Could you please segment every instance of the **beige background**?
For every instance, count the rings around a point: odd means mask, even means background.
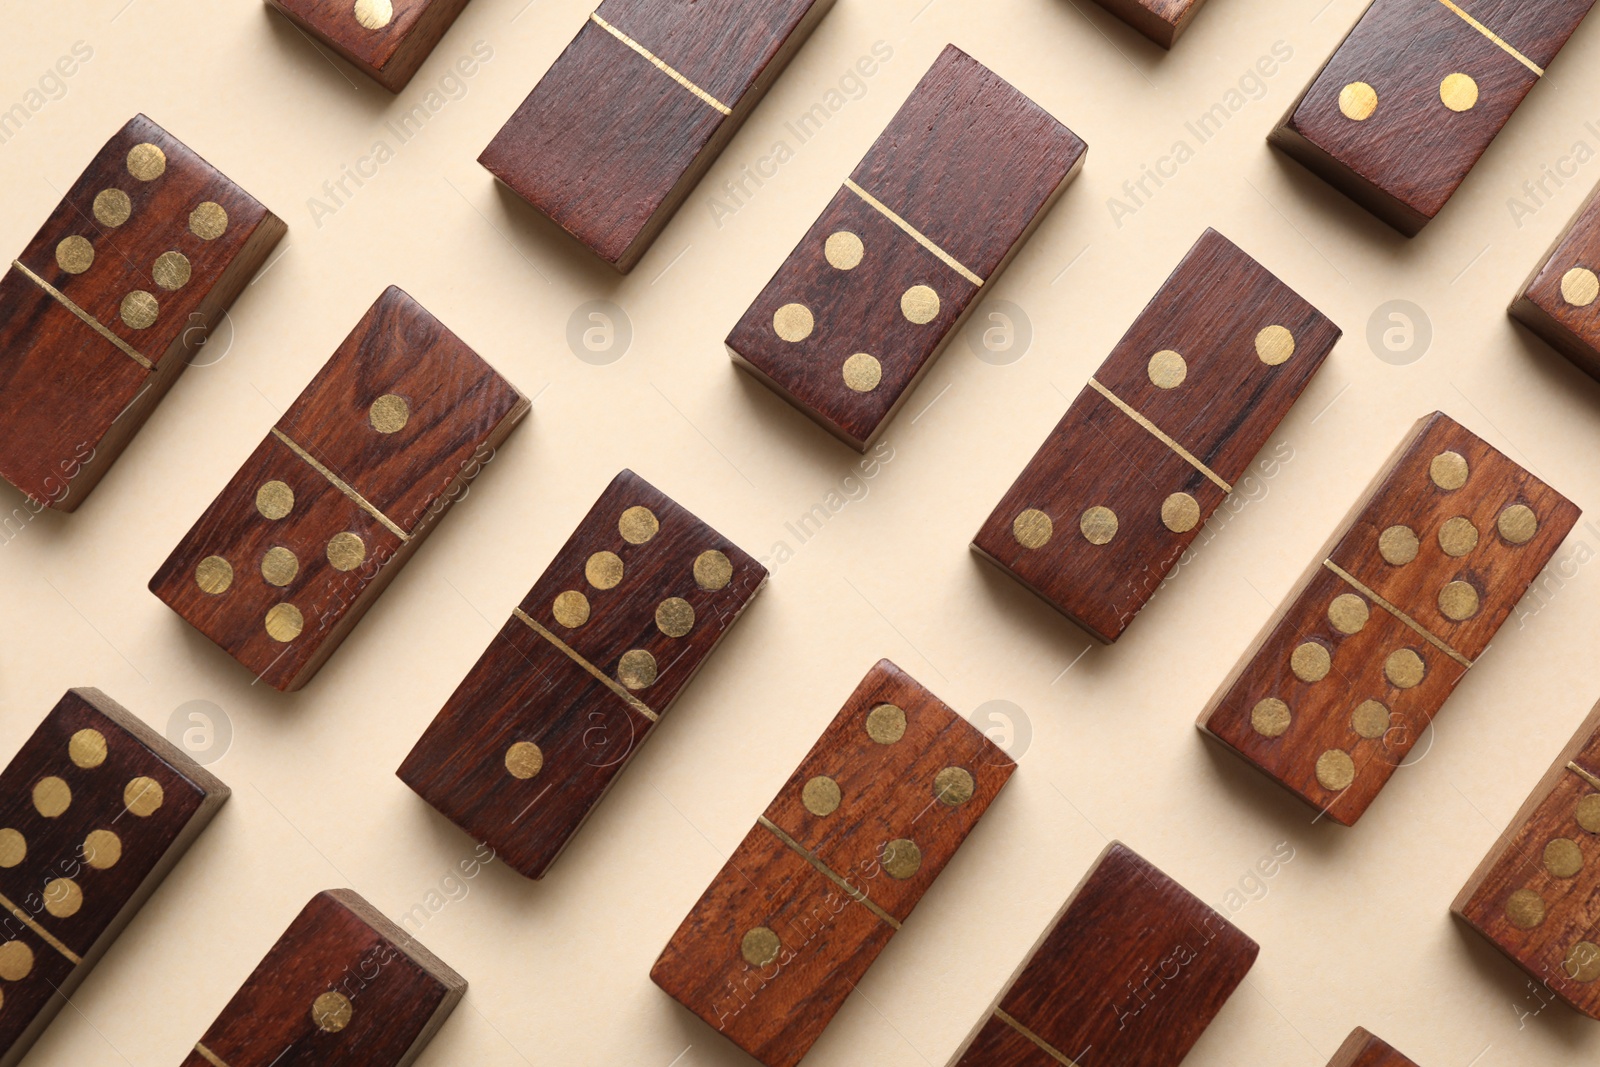
[[[1503,315],[1515,289],[1600,175],[1600,164],[1561,163],[1579,140],[1600,149],[1600,26],[1584,27],[1449,207],[1421,237],[1406,242],[1267,148],[1262,137],[1359,14],[1363,0],[1211,0],[1173,54],[1160,53],[1084,0],[842,0],[633,275],[621,280],[496,186],[474,158],[583,22],[592,0],[476,0],[397,99],[322,55],[298,31],[257,3],[100,0],[72,6],[11,4],[0,44],[0,108],[12,105],[80,39],[94,55],[0,150],[0,248],[20,249],[106,136],[142,109],[289,221],[283,254],[239,301],[206,366],[191,368],[79,514],[42,516],[0,547],[0,752],[12,752],[67,686],[96,684],[159,727],[186,701],[213,701],[232,721],[233,748],[214,766],[235,796],[37,1046],[30,1063],[176,1064],[311,892],[347,884],[393,916],[454,890],[421,937],[472,981],[468,997],[419,1063],[736,1066],[750,1061],[650,985],[646,972],[678,922],[870,663],[888,655],[968,715],[993,699],[1016,704],[1022,769],[806,1061],[942,1067],[1109,836],[1123,839],[1214,904],[1284,840],[1296,855],[1234,919],[1264,946],[1259,963],[1188,1062],[1321,1067],[1353,1025],[1376,1029],[1428,1067],[1574,1063],[1600,1054],[1600,1028],[1557,1004],[1541,1012],[1521,973],[1447,916],[1449,901],[1595,699],[1596,580],[1600,528],[1581,524],[1562,552],[1568,578],[1511,624],[1356,831],[1324,823],[1194,732],[1193,717],[1413,419],[1442,407],[1587,508],[1600,505],[1600,391]],[[857,458],[728,363],[720,340],[947,41],[957,42],[1067,122],[1092,146],[1083,174],[992,291],[1032,321],[1032,350],[1006,367],[980,363],[964,340],[954,342],[886,433],[894,459],[805,545],[785,528],[840,484]],[[149,575],[385,284],[407,289],[537,401],[532,417],[306,692],[268,692],[146,592]],[[391,772],[611,475],[630,465],[758,556],[786,541],[793,553],[543,885],[493,866],[468,883],[445,881],[474,846],[403,787]],[[1157,285],[1207,223],[1236,240],[1341,324],[1346,336],[1267,450],[1292,458],[1255,485],[1115,648],[1102,649],[967,551],[969,536]],[[1143,207],[1115,223],[1106,201],[1163,155],[1280,40],[1292,55]],[[345,206],[314,223],[308,201],[440,84],[453,98]],[[1432,349],[1407,367],[1379,361],[1365,340],[1368,316],[1390,299],[1415,301],[1432,321]],[[626,309],[633,346],[609,367],[580,362],[565,342],[573,309],[600,298]],[[785,131],[881,39],[894,57],[804,146]],[[719,226],[708,197],[782,138],[795,157]],[[1548,163],[1570,178],[1519,224],[1507,202]],[[443,82],[479,40],[494,54],[469,81]]]

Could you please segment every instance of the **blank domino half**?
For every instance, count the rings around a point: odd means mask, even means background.
[[[1202,5],[1203,0],[1096,0],[1101,6],[1162,47],[1171,49]]]
[[[1260,949],[1254,941],[1166,874],[1118,841],[1109,844],[949,1067],[1178,1067],[1252,967]]]
[[[835,0],[606,0],[587,19],[574,39],[480,155],[479,162],[506,186],[619,271],[629,272],[829,9]]]
[[[1363,1028],[1358,1027],[1348,1037],[1327,1067],[1418,1067],[1415,1063],[1381,1039]]]

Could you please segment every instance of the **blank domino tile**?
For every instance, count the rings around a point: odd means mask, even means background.
[[[1418,1067],[1415,1063],[1381,1039],[1362,1028],[1357,1027],[1349,1036],[1330,1062],[1327,1067]]]
[[[467,0],[267,0],[271,5],[392,93],[404,88],[467,4]]]
[[[233,182],[145,116],[139,114],[105,144],[0,281],[0,475],[40,504],[72,512],[84,499],[154,409],[223,312],[233,302],[286,231],[285,224]]]
[[[1015,770],[1016,764],[977,730],[889,661],[882,660],[872,669],[680,926],[650,973],[657,985],[767,1067],[791,1067],[801,1060]]]
[[[480,156],[478,161],[503,183],[619,271],[629,272],[829,9],[835,0],[605,0]]]
[[[73,689],[63,697],[0,775],[0,964],[0,1067],[17,1063],[230,794],[229,789],[99,689]]]
[[[1600,379],[1600,189],[1595,190],[1534,271],[1509,309],[1511,314],[1589,374]]]
[[[1237,483],[1341,336],[1338,327],[1225,237],[1208,228],[1102,364],[978,532],[972,546],[1101,641],[1118,639]]]
[[[1451,911],[1490,941],[1533,978],[1585,1016],[1600,1020],[1600,710],[1597,706],[1547,772],[1455,900]]]
[[[1202,4],[1204,0],[1096,0],[1101,6],[1162,47],[1170,49],[1186,28]]]
[[[1311,565],[1275,623],[1269,623],[1200,716],[1200,727],[1297,796],[1343,825],[1353,825],[1376,797],[1572,528],[1579,515],[1578,507],[1449,417],[1437,412],[1419,421],[1347,521]]]
[[[426,310],[398,288],[387,289],[195,524],[149,583],[152,592],[261,679],[279,690],[296,690],[312,676],[466,487],[529,408],[529,401]]]
[[[1258,944],[1176,882],[1120,842],[1110,844],[951,1063],[953,1067],[1177,1067],[1247,974],[1258,954]]]
[[[1592,6],[1590,0],[1375,0],[1269,137],[1269,141],[1404,234],[1415,235],[1448,201]]]
[[[179,1066],[185,1067],[406,1067],[418,1057],[466,992],[466,981],[352,890],[319,892],[301,911]]]
[[[991,71],[952,45],[942,53],[869,152],[726,339],[732,358],[842,440],[863,453],[970,310],[987,282],[996,277],[1080,167],[1087,146],[1070,130]]]
[[[630,470],[616,476],[396,772],[408,786],[476,839],[490,844],[507,864],[531,878],[540,879],[768,577],[761,564]]]

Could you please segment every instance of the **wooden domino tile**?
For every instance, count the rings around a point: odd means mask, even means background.
[[[299,688],[314,674],[529,408],[527,399],[411,297],[392,286],[381,296],[175,549],[150,582],[151,591],[270,686],[286,691]]]
[[[1170,49],[1202,5],[1203,0],[1096,0],[1101,6],[1162,47]]]
[[[1349,1036],[1330,1062],[1327,1067],[1418,1067],[1413,1061],[1400,1053],[1387,1043],[1359,1026]]]
[[[17,1063],[230,794],[228,788],[125,709],[97,689],[72,689],[62,698],[0,774],[0,1032],[0,1067]]]
[[[392,93],[405,87],[464,8],[468,0],[267,0],[274,8]]]
[[[1589,374],[1600,379],[1600,189],[1595,190],[1528,279],[1508,312]]]
[[[1547,772],[1455,900],[1451,911],[1557,996],[1589,1018],[1600,1019],[1600,710],[1597,706]]]
[[[1250,465],[1339,338],[1340,328],[1226,238],[1207,229],[1090,380],[978,532],[972,546],[1102,642],[1113,642],[1124,632]]]
[[[306,905],[211,1025],[179,1067],[286,1067],[315,1064],[319,1067],[404,1067],[414,1062],[466,993],[466,981],[352,890],[320,892]]]
[[[952,1062],[950,1067],[1047,1067],[1112,1064],[1122,1067],[1178,1067],[1246,975],[1260,951],[1255,942],[1171,878],[1118,841],[1106,849]]]
[[[952,45],[941,54],[869,152],[726,339],[733,359],[857,451],[864,452],[974,305],[985,284],[997,276],[1080,167],[1087,147],[1072,131],[991,71]]]
[[[765,567],[630,470],[615,477],[396,772],[420,796],[525,876],[540,879],[768,577]]]
[[[1445,205],[1576,28],[1595,0],[1389,0],[1375,0],[1269,137],[1269,141],[1404,234],[1415,235]]]
[[[286,226],[250,195],[153,122],[139,114],[106,143],[0,281],[0,475],[37,502],[66,512],[76,509],[147,418],[226,308],[232,303],[286,231]]]
[[[1016,768],[1014,762],[977,730],[888,660],[872,669],[680,926],[650,973],[657,985],[767,1067],[791,1067],[801,1060]]]
[[[1579,508],[1497,450],[1445,415],[1437,412],[1419,422],[1345,524],[1313,562],[1280,615],[1267,625],[1200,717],[1201,728],[1297,796],[1341,824],[1352,825],[1365,812],[1579,518]]]
[[[619,271],[629,272],[833,4],[834,0],[604,0],[551,68],[482,153],[478,161],[499,180]]]

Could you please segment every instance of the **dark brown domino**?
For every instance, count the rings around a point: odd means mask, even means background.
[[[1280,616],[1265,628],[1201,715],[1199,727],[1299,797],[1343,825],[1352,825],[1364,813],[1576,523],[1579,508],[1451,418],[1437,412],[1419,421],[1342,527],[1311,565]]]
[[[1600,1019],[1600,710],[1598,706],[1581,726],[1457,896],[1452,913],[1476,930],[1551,992],[1589,1018]]]
[[[1229,240],[1209,228],[1176,268],[1085,387],[977,534],[972,546],[1101,641],[1119,638],[1248,468],[1339,338],[1338,327]]]
[[[184,1060],[180,1067],[404,1067],[413,1063],[465,994],[466,981],[352,890],[331,890],[313,897],[259,964]]]
[[[1096,0],[1101,6],[1162,47],[1170,49],[1202,5],[1203,0]]]
[[[1527,280],[1508,312],[1590,375],[1600,379],[1600,188],[1588,199]]]
[[[872,669],[680,926],[650,973],[657,985],[767,1067],[791,1067],[801,1060],[1016,768],[1015,763],[978,731],[889,661],[882,660]]]
[[[1111,843],[951,1063],[951,1067],[1101,1067],[1178,1067],[1246,975],[1260,952],[1255,942],[1171,878],[1121,843]]]
[[[287,691],[301,687],[322,664],[528,410],[528,400],[433,316],[402,291],[392,286],[382,295],[176,548],[149,584],[151,591],[270,686]]]
[[[38,503],[64,511],[75,510],[102,477],[287,230],[284,223],[232,181],[143,115],[138,115],[106,143],[0,281],[0,475]]]
[[[1268,140],[1405,235],[1414,235],[1442,209],[1592,6],[1588,0],[1375,0],[1270,136]]]
[[[1359,1026],[1349,1036],[1330,1062],[1328,1067],[1418,1067],[1413,1061],[1400,1053],[1387,1043]]]
[[[494,176],[619,271],[629,272],[829,9],[834,0],[604,0],[557,61],[478,158]]]
[[[983,285],[997,276],[1080,167],[1087,148],[1075,134],[1007,82],[952,45],[941,54],[872,148],[726,339],[732,358],[842,440],[864,452],[974,305]]]
[[[467,0],[268,0],[269,4],[390,92],[397,92],[408,83],[467,4]]]
[[[768,571],[750,556],[630,470],[616,476],[404,761],[397,775],[425,800],[476,839],[488,843],[507,864],[531,878],[540,879],[765,581]]]
[[[228,788],[124,708],[96,689],[73,689],[64,696],[0,774],[0,993],[0,1067],[17,1063],[230,794]]]

